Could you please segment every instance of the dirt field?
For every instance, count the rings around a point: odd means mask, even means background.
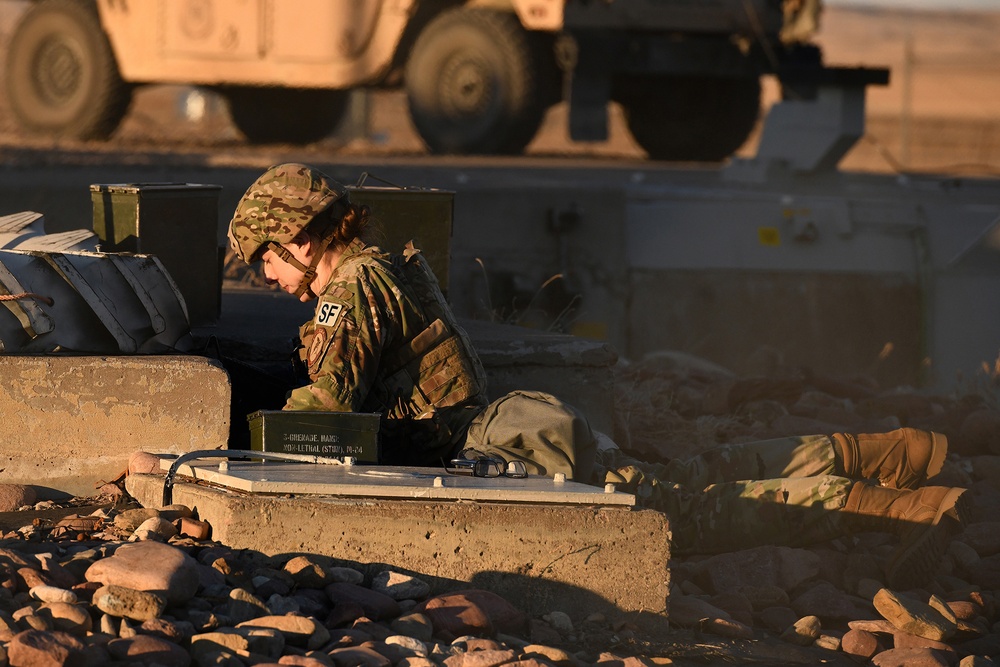
[[[825,13],[819,40],[829,65],[891,67],[891,85],[869,90],[868,133],[842,163],[845,169],[884,172],[906,170],[983,175],[1000,175],[1000,39],[1000,12],[941,12],[832,8]],[[230,124],[224,104],[213,95],[186,97],[187,90],[157,85],[139,90],[127,119],[108,145],[86,147],[97,150],[141,148],[142,144],[173,145],[198,149],[241,146],[242,140]],[[372,156],[424,154],[424,149],[407,116],[404,99],[397,93],[376,93],[370,97],[370,121],[367,137],[350,141],[328,140],[313,148],[328,157],[336,155]],[[527,151],[530,156],[549,157],[644,159],[644,154],[625,130],[618,108],[612,107],[611,139],[595,144],[574,144],[568,140],[564,105],[553,108]],[[0,99],[0,144],[25,144],[25,138],[19,137]],[[0,44],[14,23],[18,3],[0,2]],[[779,97],[776,82],[765,80],[765,102],[767,106]],[[753,136],[739,154],[752,156],[756,145]],[[28,144],[45,148],[46,143],[27,139]]]

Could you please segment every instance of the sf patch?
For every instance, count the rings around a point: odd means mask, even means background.
[[[317,327],[328,327],[332,329],[336,327],[345,309],[345,304],[327,300],[321,300],[317,308],[314,322]]]

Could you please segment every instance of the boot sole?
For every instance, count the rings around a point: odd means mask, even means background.
[[[964,528],[968,501],[965,495],[966,489],[953,488],[942,500],[933,520],[919,536],[893,555],[886,569],[887,582],[890,588],[904,590],[920,587],[932,580],[951,539]],[[953,508],[958,519],[944,516]]]

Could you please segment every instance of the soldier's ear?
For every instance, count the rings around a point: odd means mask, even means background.
[[[307,254],[311,251],[313,242],[311,236],[307,233],[305,229],[301,229],[289,243],[289,244],[297,246]]]

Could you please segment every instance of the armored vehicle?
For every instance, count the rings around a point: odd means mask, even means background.
[[[619,101],[633,137],[654,159],[723,160],[745,141],[758,118],[761,74],[779,72],[791,57],[816,51],[802,44],[815,27],[818,0],[316,0],[36,0],[23,15],[9,42],[6,66],[7,93],[15,118],[26,131],[80,139],[107,138],[126,113],[134,85],[153,83],[189,84],[218,90],[229,102],[233,122],[251,142],[309,143],[329,135],[344,113],[351,88],[405,88],[413,123],[432,153],[518,153],[532,140],[549,106],[568,99],[570,136],[575,140],[601,140],[607,137],[607,102]]]

